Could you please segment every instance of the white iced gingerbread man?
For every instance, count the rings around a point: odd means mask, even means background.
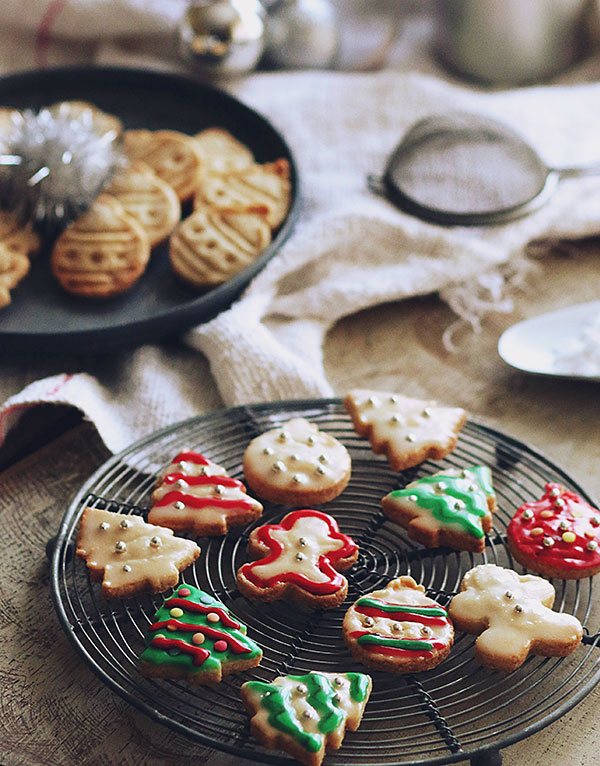
[[[582,626],[575,616],[556,612],[551,609],[555,594],[553,586],[541,577],[530,575],[520,575],[515,571],[491,564],[478,565],[466,573],[461,584],[461,592],[453,598],[449,608],[449,615],[456,629],[479,635],[475,645],[475,658],[481,664],[497,670],[512,671],[521,665],[530,654],[546,656],[564,656],[572,652],[580,643],[582,636]]]

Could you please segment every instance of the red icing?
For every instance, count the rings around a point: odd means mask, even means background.
[[[160,507],[172,504],[178,501],[184,502],[187,507],[198,509],[209,507],[217,507],[226,510],[253,510],[254,506],[251,502],[240,499],[225,499],[211,496],[207,497],[195,497],[180,491],[170,491],[154,504],[154,507]]]
[[[218,475],[208,476],[189,476],[180,472],[173,472],[164,477],[163,483],[168,484],[173,484],[182,478],[189,486],[212,485],[218,485],[237,488],[245,492],[245,487],[242,482],[231,477]]]
[[[441,616],[437,617],[427,616],[405,611],[388,612],[371,607],[363,606],[355,606],[355,609],[358,613],[374,617],[406,622],[414,622],[426,625],[444,625],[448,624],[447,618]],[[407,604],[404,608],[411,608]],[[400,609],[404,605],[399,605]]]
[[[237,654],[250,652],[251,650],[245,646],[236,638],[230,635],[225,632],[208,626],[182,622],[175,619],[156,622],[150,625],[149,630],[155,630],[168,629],[170,624],[176,629],[182,631],[188,631],[194,633],[200,632],[209,638],[223,641],[225,644],[225,648],[229,647],[233,653]]]
[[[201,454],[190,451],[186,451],[180,453],[173,458],[172,463],[189,462],[200,465],[209,465],[210,461]]]
[[[545,492],[541,500],[525,503],[520,507],[508,526],[508,534],[517,548],[529,557],[537,559],[545,564],[567,570],[579,570],[600,566],[600,527],[592,524],[591,519],[595,517],[600,520],[600,511],[592,507],[574,492],[566,490],[558,483],[548,483],[545,487]],[[575,541],[568,543],[561,538],[565,531],[575,533]],[[594,551],[588,550],[586,546],[592,540],[596,540],[599,547]],[[536,536],[531,536],[531,530],[537,527],[541,528],[544,532]],[[547,536],[555,542],[552,546],[546,547],[543,542]],[[544,518],[540,515],[544,511],[553,511],[552,518]],[[523,517],[524,511],[531,511],[534,515],[529,519]],[[587,529],[597,533],[593,538],[584,534]],[[560,529],[561,522],[567,522],[567,529]],[[564,501],[564,506],[557,507],[556,500]],[[555,498],[551,494],[552,490],[559,491]]]
[[[241,625],[227,614],[224,609],[214,606],[201,604],[181,598],[173,597],[165,602],[164,606],[170,609],[174,607],[179,607],[185,610],[202,614],[207,614],[211,612],[216,613],[225,627],[240,629]]]
[[[339,528],[335,519],[325,513],[315,510],[305,509],[295,511],[286,515],[280,524],[264,525],[257,530],[258,540],[271,551],[268,556],[257,561],[243,565],[240,571],[248,580],[258,587],[271,587],[279,583],[290,582],[313,594],[322,595],[333,593],[341,588],[344,583],[344,578],[331,566],[338,561],[353,555],[357,548],[352,538],[339,532]],[[267,579],[263,579],[253,571],[256,567],[272,563],[280,556],[284,549],[280,542],[271,537],[271,532],[276,529],[290,531],[298,519],[305,517],[313,517],[323,520],[328,525],[330,539],[343,541],[343,546],[338,549],[321,555],[317,563],[318,569],[327,576],[328,580],[324,582],[315,582],[303,575],[293,571],[284,572]]]
[[[166,650],[173,648],[177,649],[181,652],[192,655],[194,665],[202,665],[206,659],[210,656],[210,653],[205,649],[193,645],[179,639],[172,639],[161,637],[154,637],[150,643],[151,646]]]

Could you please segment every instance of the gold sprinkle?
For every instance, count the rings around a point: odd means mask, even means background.
[[[541,512],[540,515],[543,518],[551,518],[554,516],[554,512],[549,510],[545,510]]]
[[[572,532],[564,532],[562,536],[563,541],[567,543],[571,543],[575,542],[576,538],[576,535]]]
[[[539,527],[536,527],[531,530],[531,536],[538,536],[542,534],[543,534],[543,529]]]

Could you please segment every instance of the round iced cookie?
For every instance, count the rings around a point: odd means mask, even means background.
[[[516,560],[528,569],[548,577],[555,577],[563,579],[578,579],[592,576],[600,572],[600,511],[587,503],[580,496],[557,483],[547,483],[541,500],[525,503],[520,507],[508,526],[507,534],[510,551]]]
[[[243,459],[244,473],[249,486],[261,497],[273,502],[291,506],[316,505],[328,502],[340,494],[348,483],[351,471],[351,460],[348,451],[338,440],[303,418],[295,418],[274,429],[266,432],[252,440],[246,449]]]
[[[444,660],[453,646],[454,631],[445,608],[425,594],[423,585],[418,585],[411,576],[402,576],[393,580],[384,588],[361,597],[347,610],[343,624],[343,636],[350,652],[359,662],[372,668],[394,673],[412,673],[431,669]]]

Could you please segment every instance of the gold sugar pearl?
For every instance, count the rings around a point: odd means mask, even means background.
[[[543,529],[540,527],[536,527],[532,529],[530,533],[532,537],[533,536],[536,537],[543,534]]]
[[[551,518],[555,515],[553,511],[549,510],[545,510],[540,513],[540,517],[543,518]]]
[[[199,632],[198,633],[194,633],[192,637],[192,643],[196,645],[199,645],[205,642],[205,636],[203,633]]]
[[[571,543],[575,542],[576,538],[576,535],[572,532],[564,532],[562,536],[562,540],[566,543]]]
[[[220,618],[218,614],[213,612],[207,613],[206,620],[209,622],[215,623],[219,622]]]
[[[169,612],[170,616],[175,618],[182,617],[184,613],[182,609],[178,607],[174,607]]]

